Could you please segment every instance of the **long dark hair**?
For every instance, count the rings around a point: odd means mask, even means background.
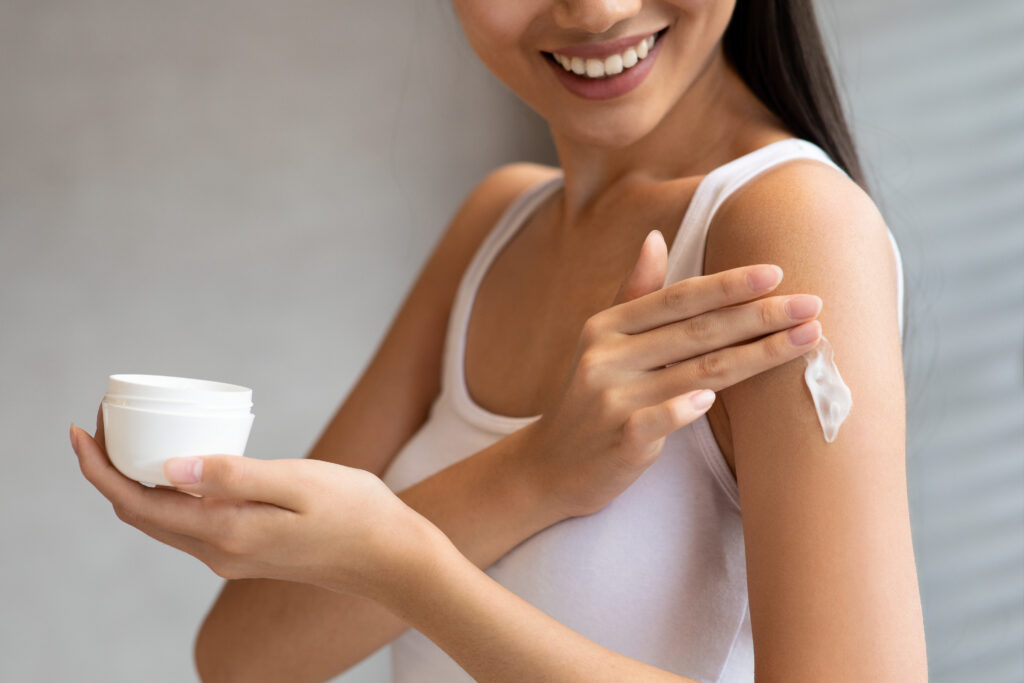
[[[793,133],[818,145],[864,189],[868,190],[860,162],[836,87],[811,0],[737,0],[733,15],[723,37],[724,53],[751,90]]]

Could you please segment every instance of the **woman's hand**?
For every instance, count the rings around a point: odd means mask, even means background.
[[[714,394],[705,394],[706,404],[698,402],[703,388],[716,391],[791,360],[814,348],[820,337],[820,298],[810,295],[781,296],[749,301],[775,288],[782,279],[782,269],[769,265],[748,266],[679,281],[663,287],[668,249],[659,231],[651,231],[643,246],[636,265],[624,282],[612,306],[588,318],[582,329],[573,368],[554,406],[531,425],[533,445],[525,454],[544,493],[556,499],[567,517],[596,513],[627,488],[660,454],[668,434],[698,419],[713,403]]]
[[[168,487],[149,488],[122,475],[110,462],[106,453],[100,412],[95,437],[74,426],[70,435],[83,474],[113,505],[118,518],[158,540],[195,556],[223,578],[270,578],[302,582],[372,598],[392,589],[425,540],[441,532],[397,497],[379,478],[367,471],[313,459],[262,460],[228,455],[176,458],[165,464],[165,475],[179,490]]]

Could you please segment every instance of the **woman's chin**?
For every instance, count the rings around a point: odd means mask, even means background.
[[[640,140],[650,132],[650,127],[640,125],[635,119],[627,121],[616,121],[583,125],[576,123],[567,123],[563,122],[558,125],[552,125],[552,130],[567,138],[579,143],[594,147],[610,149],[624,148]]]

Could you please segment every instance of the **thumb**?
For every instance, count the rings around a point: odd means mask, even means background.
[[[641,247],[638,259],[620,287],[612,305],[624,303],[646,295],[663,287],[667,268],[667,247],[663,234],[655,228],[647,236]]]
[[[297,485],[294,471],[290,470],[288,460],[264,460],[234,455],[210,455],[169,458],[164,464],[164,473],[170,483],[181,491],[217,498],[263,502],[298,511],[302,504],[301,487]]]

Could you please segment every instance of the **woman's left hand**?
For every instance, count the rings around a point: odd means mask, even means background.
[[[395,495],[376,475],[364,470],[313,459],[264,460],[228,455],[176,458],[165,465],[165,473],[178,490],[167,487],[150,488],[122,475],[111,463],[105,451],[101,415],[98,415],[96,437],[74,426],[70,437],[84,475],[112,504],[118,518],[158,540],[195,556],[224,579],[269,578],[301,582],[371,598],[392,590],[416,558],[415,553],[427,545],[423,542],[442,532]],[[187,484],[190,473],[198,474],[198,480]]]

